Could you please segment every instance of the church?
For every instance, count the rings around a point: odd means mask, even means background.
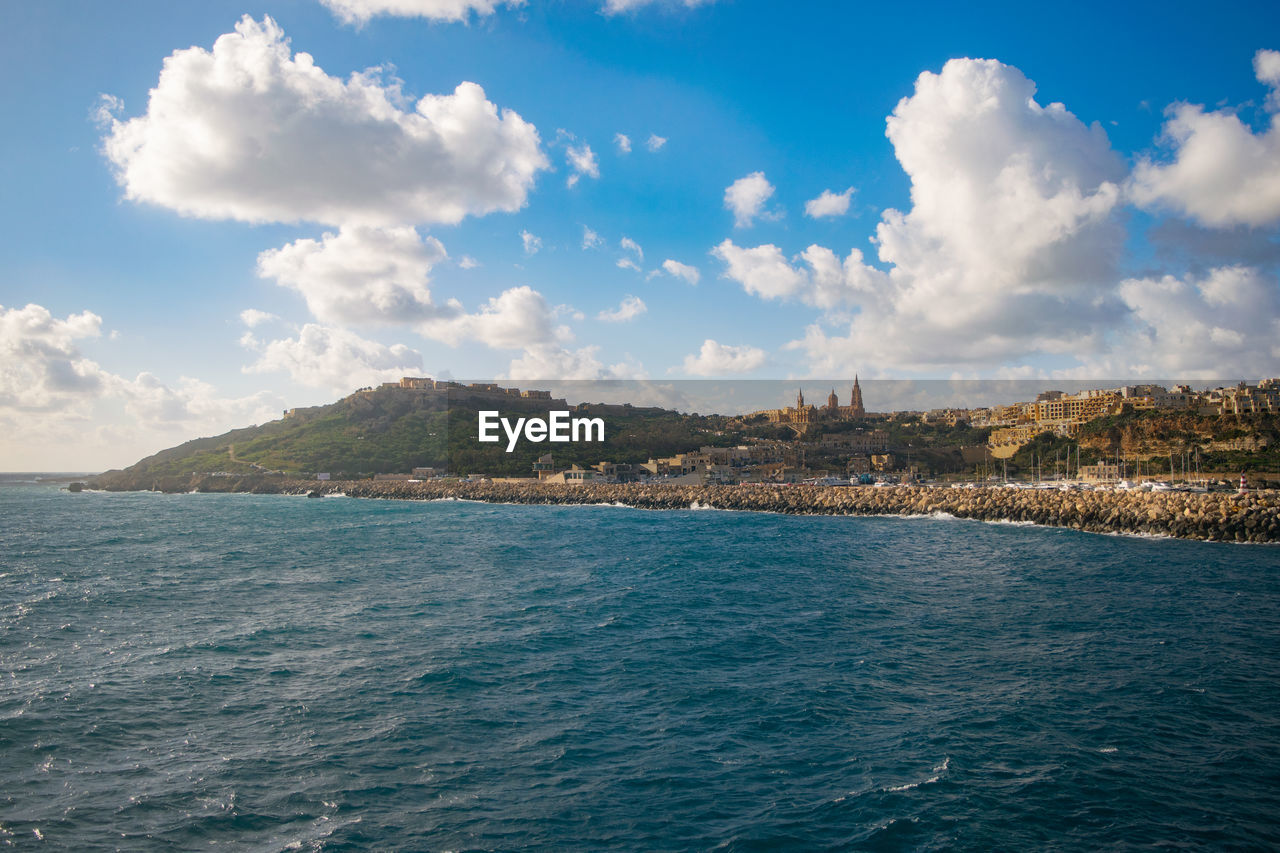
[[[842,421],[861,420],[867,416],[858,379],[856,375],[852,388],[850,406],[841,406],[837,395],[833,387],[825,406],[820,408],[812,404],[805,404],[802,388],[800,389],[795,406],[763,411],[754,414],[764,414],[772,424],[802,426],[821,421]]]

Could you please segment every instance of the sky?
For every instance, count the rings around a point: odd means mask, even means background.
[[[1030,379],[1263,377],[1280,375],[1280,13],[1277,3],[869,4],[727,0],[207,0],[200,3],[7,0],[0,46],[0,470],[96,470],[125,464],[186,439],[274,419],[287,407],[321,404],[399,375],[495,380],[530,388],[565,379],[640,379],[650,387],[687,379]]]

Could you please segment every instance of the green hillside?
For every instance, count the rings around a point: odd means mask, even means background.
[[[604,444],[554,444],[521,442],[514,452],[505,452],[505,443],[480,445],[476,440],[478,410],[496,408],[506,417],[546,416],[549,402],[512,398],[499,401],[457,393],[380,389],[357,393],[329,405],[295,411],[283,419],[213,437],[197,439],[160,452],[112,475],[134,478],[179,477],[214,474],[310,476],[324,471],[339,479],[410,471],[416,467],[431,467],[454,474],[481,473],[498,476],[530,476],[535,458],[551,451],[558,465],[591,465],[601,461],[634,462],[696,449],[704,445],[727,445],[741,439],[743,434],[729,429],[730,419],[719,416],[684,415],[670,410],[619,405],[585,404],[571,408],[575,417],[602,417],[607,425]]]
[[[397,390],[381,390],[354,394],[330,405],[299,410],[282,419],[255,427],[235,430],[218,436],[193,440],[141,460],[123,471],[131,475],[170,476],[216,473],[282,473],[297,476],[329,471],[335,476],[356,476],[442,464],[445,456],[447,425],[447,404],[443,395]]]

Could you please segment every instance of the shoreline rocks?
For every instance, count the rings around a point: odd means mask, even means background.
[[[821,515],[928,515],[939,513],[976,520],[1022,522],[1094,532],[1166,536],[1195,540],[1264,543],[1280,543],[1280,491],[1255,491],[1248,494],[1118,491],[1068,491],[999,488],[851,487],[740,485],[595,484],[571,485],[524,483],[437,481],[306,481],[272,477],[158,478],[143,482],[119,478],[101,478],[90,486],[113,491],[154,490],[174,492],[238,492],[319,496],[337,494],[361,498],[412,500],[454,499],[529,505],[619,504],[644,509],[668,510],[701,507],[729,510]]]

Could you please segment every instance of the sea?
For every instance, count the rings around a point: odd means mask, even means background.
[[[0,846],[36,850],[439,851],[472,850],[975,850],[1275,849],[1280,846],[1280,548],[1094,534],[946,518],[805,517],[710,510],[648,511],[615,506],[528,506],[216,494],[70,493],[57,483],[0,482]]]

